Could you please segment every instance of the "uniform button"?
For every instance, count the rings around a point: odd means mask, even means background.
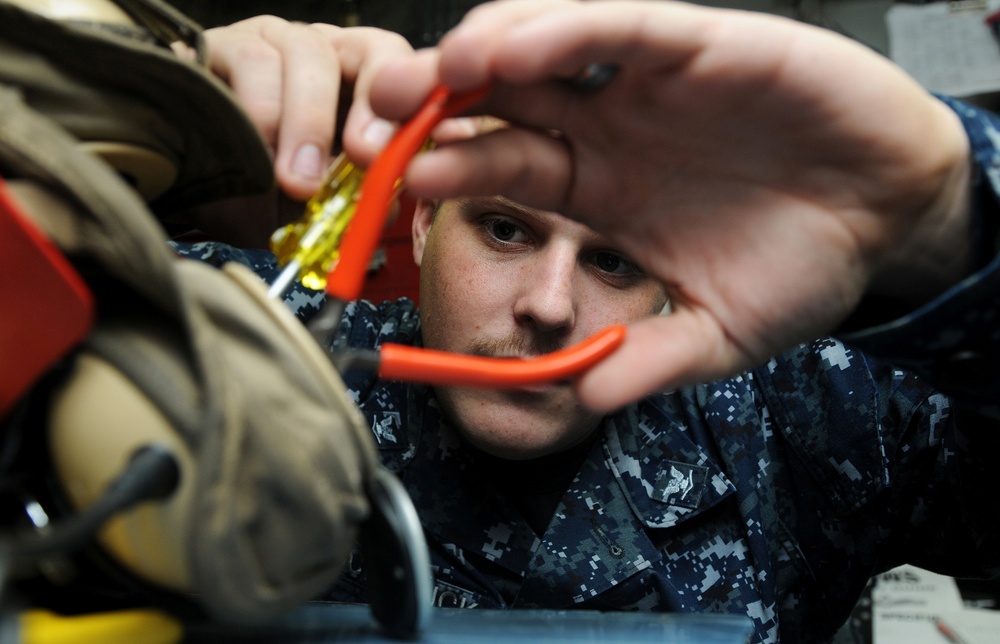
[[[997,374],[994,365],[985,355],[977,351],[967,350],[957,352],[943,359],[939,363],[936,373],[941,380],[942,385],[953,385],[981,386],[995,380]]]

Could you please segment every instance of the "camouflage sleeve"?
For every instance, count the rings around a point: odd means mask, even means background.
[[[951,98],[941,97],[959,116],[969,136],[977,174],[975,178],[973,205],[978,237],[979,269],[948,291],[921,308],[898,316],[885,314],[893,308],[884,302],[865,302],[837,337],[853,347],[921,375],[951,397],[956,404],[991,418],[1000,419],[1000,274],[1000,257],[997,252],[997,233],[1000,221],[1000,117]],[[865,319],[878,321],[866,325]]]
[[[176,254],[183,258],[196,260],[218,267],[230,262],[241,264],[248,267],[267,284],[272,283],[281,272],[277,259],[271,251],[264,249],[242,249],[224,243],[213,241],[189,242],[172,241],[168,243]],[[300,321],[307,322],[318,312],[324,300],[324,293],[306,288],[300,282],[294,282],[284,296],[284,301]]]
[[[918,375],[898,368],[830,339],[822,339],[775,357],[764,367],[754,371],[761,396],[771,414],[770,425],[791,457],[778,460],[788,465],[787,482],[778,484],[783,494],[778,503],[794,505],[798,511],[781,511],[781,521],[820,562],[847,551],[846,566],[865,566],[864,574],[872,574],[907,562],[958,577],[1000,576],[1000,495],[994,494],[996,454],[1000,453],[1000,428],[997,421],[956,407],[948,397]]]
[[[953,576],[1000,576],[1000,497],[993,493],[996,456],[1000,451],[1000,262],[997,251],[997,233],[1000,223],[1000,117],[953,99],[940,97],[958,114],[968,134],[976,170],[973,204],[979,254],[976,271],[921,309],[900,313],[884,302],[866,302],[838,336],[847,345],[841,350],[822,341],[801,352],[777,358],[795,363],[779,366],[768,377],[764,395],[775,405],[778,426],[808,428],[788,442],[809,466],[810,476],[820,476],[823,490],[838,490],[855,505],[842,515],[862,520],[854,528],[870,537],[869,544],[861,544],[883,568],[908,561]],[[782,382],[780,374],[796,373],[801,382]],[[811,361],[809,370],[797,369],[799,360]],[[844,369],[847,361],[861,370]],[[847,373],[868,375],[858,380]]]

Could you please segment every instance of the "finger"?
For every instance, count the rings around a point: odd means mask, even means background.
[[[682,386],[706,382],[746,367],[741,353],[735,351],[719,327],[707,315],[684,310],[675,312],[670,315],[647,318],[631,324],[622,346],[606,359],[585,373],[576,384],[576,391],[584,405],[596,411],[611,411],[651,393],[666,391]]]
[[[438,74],[439,52],[433,49],[418,50],[412,57],[399,58],[386,62],[375,75],[370,86],[370,104],[375,113],[383,118],[394,121],[402,121],[412,116],[439,82]]]
[[[647,80],[648,73],[680,64],[704,48],[711,17],[720,15],[679,9],[680,17],[663,33],[651,33],[652,12],[662,3],[585,3],[552,1],[548,2],[512,2],[479,6],[430,53],[425,54],[420,62],[386,69],[376,88],[377,98],[376,109],[384,116],[399,119],[409,116],[434,84],[444,84],[459,93],[491,84],[497,89],[481,110],[521,124],[564,130],[568,115],[581,113],[585,105],[600,100],[555,80],[572,80],[597,61],[621,68],[625,76],[636,86]],[[618,11],[619,5],[634,5],[631,12]],[[517,91],[501,92],[501,86],[516,86]],[[436,60],[437,70],[430,69]]]
[[[482,124],[483,120],[476,117],[458,117],[443,120],[432,132],[431,137],[434,142],[438,144],[446,144],[470,139],[483,132]]]
[[[352,99],[343,130],[343,146],[353,160],[366,165],[395,132],[396,123],[376,117],[371,104],[372,85],[382,67],[392,60],[407,60],[413,57],[412,47],[402,36],[379,29],[353,28],[339,30],[339,38],[333,41],[339,57],[345,81],[353,85]]]
[[[438,84],[437,77],[437,50],[424,49],[408,57],[397,57],[388,61],[371,77],[368,94],[371,114],[367,115],[360,108],[356,114],[351,114],[345,128],[345,147],[354,159],[366,164],[387,144],[398,128],[398,124],[413,116]],[[478,133],[477,119],[452,118],[441,122],[432,133],[432,138],[440,143],[470,138]]]
[[[503,34],[514,25],[567,3],[563,0],[532,0],[528,1],[514,1],[474,7],[462,20],[457,27],[443,37],[437,48],[442,52],[447,52],[448,62],[443,64],[441,70],[441,80],[456,91],[472,91],[487,84],[494,78],[492,60],[497,48],[502,45]]]
[[[459,195],[490,195],[501,194],[520,203],[542,209],[558,211],[564,209],[573,179],[573,168],[571,158],[564,143],[558,138],[543,132],[519,128],[503,128],[469,140],[461,141],[418,155],[411,163],[405,176],[408,190],[416,196],[433,199]]]
[[[269,17],[261,17],[238,23],[230,27],[206,30],[205,34],[209,58],[209,69],[229,86],[271,150],[276,148],[281,111],[282,65],[280,52],[260,37],[261,23],[280,19]]]
[[[660,69],[683,63],[705,48],[709,26],[719,22],[720,16],[733,15],[722,12],[711,13],[681,4],[640,2],[598,3],[547,2],[502,4],[480,7],[441,41],[441,80],[449,86],[459,90],[482,85],[494,79],[520,84],[561,77],[570,79],[591,63],[614,63],[642,73],[653,67]],[[653,47],[657,56],[648,55]]]
[[[437,48],[418,51],[415,57],[409,60],[394,61],[383,68],[373,86],[372,103],[376,113],[388,119],[402,120],[413,114],[434,86],[443,83],[457,92],[474,91],[496,80],[491,60],[503,43],[505,32],[519,22],[541,13],[565,6],[575,7],[577,3],[555,0],[545,1],[533,0],[529,2],[509,2],[477,6],[468,13],[458,27],[444,37]],[[566,67],[575,71],[583,69],[585,64]],[[447,52],[448,62],[442,61],[442,52]],[[551,74],[541,74],[540,77],[551,78]],[[529,48],[535,48],[539,43],[532,43]]]
[[[293,198],[306,199],[317,191],[322,175],[330,161],[336,124],[341,78],[339,61],[324,39],[321,33],[304,24],[286,23],[282,25],[266,25],[261,31],[262,37],[281,52],[283,82],[281,88],[281,111],[275,165],[278,181],[284,192]]]

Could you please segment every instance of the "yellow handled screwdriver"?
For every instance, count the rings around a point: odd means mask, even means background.
[[[303,216],[298,220],[275,231],[270,239],[270,248],[276,255],[282,271],[269,288],[269,298],[280,299],[297,279],[305,286],[315,290],[325,290],[327,278],[340,255],[339,250],[343,235],[354,216],[359,198],[364,172],[341,153],[330,166],[323,180],[320,190],[307,202]]]

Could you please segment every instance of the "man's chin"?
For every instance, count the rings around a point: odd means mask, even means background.
[[[549,445],[536,445],[526,446],[522,444],[514,444],[504,441],[481,441],[469,436],[465,436],[466,440],[475,448],[482,452],[501,459],[515,461],[525,461],[543,457],[561,450]]]
[[[513,460],[524,460],[536,458],[571,448],[592,432],[601,419],[583,410],[568,386],[545,386],[544,391],[514,390],[453,390],[437,393],[447,415],[464,439],[477,449],[497,457]]]
[[[459,432],[474,447],[484,452],[497,457],[511,460],[529,460],[566,450],[578,443],[585,435],[589,435],[591,428],[583,429],[567,426],[565,416],[555,423],[550,417],[537,417],[520,409],[515,413],[507,415],[491,415],[487,418],[479,418],[471,417],[468,424],[460,425]]]

